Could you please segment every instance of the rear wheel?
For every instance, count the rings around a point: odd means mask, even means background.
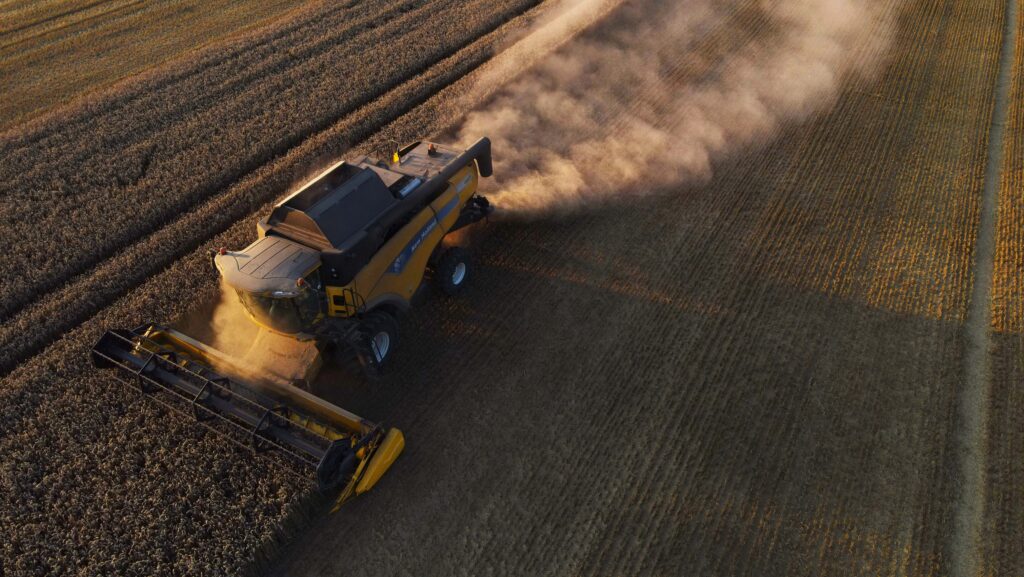
[[[469,279],[471,271],[468,251],[456,246],[446,250],[439,259],[435,274],[439,286],[444,293],[450,296],[455,296],[462,292]]]
[[[379,377],[388,369],[398,343],[398,323],[394,316],[383,311],[372,311],[365,316],[360,326],[360,335],[357,353],[360,363],[368,376],[372,378]]]

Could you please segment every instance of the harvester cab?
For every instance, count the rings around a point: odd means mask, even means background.
[[[404,448],[402,432],[373,424],[313,394],[311,386],[325,360],[344,362],[355,359],[371,378],[387,369],[398,345],[398,316],[409,308],[429,269],[443,292],[454,296],[468,280],[470,264],[464,249],[441,242],[449,233],[485,218],[493,210],[486,199],[476,194],[479,178],[491,175],[490,143],[485,137],[464,151],[432,142],[416,142],[396,151],[390,162],[364,157],[334,164],[280,202],[258,225],[258,240],[240,250],[218,249],[213,260],[222,280],[250,320],[255,335],[243,350],[220,350],[169,327],[151,324],[128,330],[107,331],[91,351],[95,366],[116,369],[138,390],[255,450],[274,449],[315,469],[318,486],[325,491],[339,490],[338,504],[372,487]]]

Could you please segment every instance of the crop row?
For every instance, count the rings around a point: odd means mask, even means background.
[[[991,50],[967,55],[957,51],[962,43],[970,41],[999,46],[998,12],[984,2],[959,11],[938,2],[921,8],[922,16],[937,25],[878,78],[850,88],[866,97],[880,99],[887,112],[907,117],[908,130],[879,132],[879,123],[889,117],[859,112],[851,107],[863,105],[863,98],[844,98],[836,105],[847,110],[832,129],[844,138],[820,132],[797,164],[787,168],[792,178],[815,172],[813,150],[865,167],[865,171],[846,175],[841,181],[821,183],[841,188],[842,194],[832,198],[807,189],[808,200],[800,204],[783,203],[772,210],[792,223],[781,236],[763,236],[776,247],[769,268],[776,268],[780,281],[850,299],[865,300],[878,308],[938,318],[963,319],[970,288],[971,260],[977,217],[977,196],[983,181],[989,108],[976,105],[991,97],[998,53]],[[879,154],[879,150],[907,150],[908,154]],[[936,51],[948,55],[944,62],[934,57]],[[934,190],[949,191],[943,196],[925,193]],[[967,224],[949,228],[948,221]],[[971,82],[960,84],[965,75],[970,75]],[[839,230],[818,223],[833,223]]]
[[[1024,333],[1024,226],[1024,197],[1021,193],[1024,188],[1024,112],[1020,106],[1010,106],[1008,122],[1005,132],[1001,187],[998,208],[998,225],[993,296],[993,329],[998,332],[1011,333]],[[1015,50],[1012,83],[1010,90],[1010,102],[1020,103],[1024,97],[1024,71],[1020,66],[1024,61],[1024,11],[1019,11],[1021,22]]]
[[[301,4],[300,0],[276,0],[247,5],[189,0],[154,4],[138,0],[104,1],[86,0],[78,2],[38,2],[28,7],[6,6],[0,22],[0,74],[5,80],[5,97],[0,103],[0,128],[7,127],[90,90],[99,88],[193,49],[276,17]]]
[[[413,81],[406,83],[304,142],[273,162],[260,168],[209,201],[201,204],[154,233],[140,240],[89,272],[70,281],[63,289],[40,299],[18,312],[0,326],[0,372],[6,372],[22,360],[93,314],[179,257],[189,253],[211,236],[278,197],[324,158],[335,158],[341,155],[350,143],[359,142],[418,103],[460,78],[492,55],[496,43],[525,22],[515,20],[480,39],[430,68]],[[422,136],[423,126],[414,126],[407,138]],[[390,147],[390,141],[376,143]],[[370,148],[371,153],[382,148]]]
[[[535,3],[529,0],[465,4],[444,0],[436,2],[382,2],[377,6],[361,6],[356,17],[344,11],[335,11],[241,55],[225,47],[225,62],[201,70],[196,75],[108,109],[102,104],[81,109],[84,116],[56,129],[43,122],[44,135],[15,134],[0,145],[4,153],[0,171],[0,206],[9,217],[0,227],[6,237],[20,240],[0,257],[1,282],[0,312],[4,317],[116,253],[136,239],[157,230],[189,209],[346,115],[409,80]]]
[[[36,2],[5,2],[0,8],[0,17],[4,18],[0,26],[0,37],[4,44],[10,44],[14,38],[20,40],[27,36],[34,36],[58,28],[64,27],[78,23],[90,17],[105,15],[124,7],[125,2],[110,3],[99,0],[75,0],[64,2],[49,0]]]

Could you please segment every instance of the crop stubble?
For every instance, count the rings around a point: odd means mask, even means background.
[[[951,521],[952,419],[962,351],[959,328],[966,311],[1002,20],[999,1],[963,4],[930,0],[891,6],[901,11],[891,62],[877,78],[847,86],[832,112],[803,126],[784,129],[770,146],[720,166],[714,183],[682,189],[644,206],[618,206],[556,223],[500,224],[477,240],[482,267],[468,296],[456,303],[431,303],[413,315],[398,373],[365,401],[368,413],[385,413],[410,436],[409,450],[373,497],[314,527],[277,570],[282,574],[341,574],[319,551],[344,543],[347,574],[403,573],[458,575],[513,574],[943,575],[948,569],[946,529]]]

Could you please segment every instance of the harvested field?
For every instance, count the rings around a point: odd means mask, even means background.
[[[260,25],[275,18],[284,18],[289,11],[305,4],[298,0],[275,0],[255,2],[242,2],[183,0],[155,3],[132,0],[99,1],[93,0],[9,1],[0,6],[0,78],[4,79],[4,98],[0,100],[0,129],[6,128],[91,90],[101,88],[204,45]]]
[[[949,567],[955,401],[962,355],[959,327],[966,312],[1003,15],[999,1],[958,6],[924,0],[901,9],[891,62],[878,78],[846,87],[833,111],[807,125],[783,130],[769,147],[720,166],[712,184],[662,191],[666,197],[552,223],[497,225],[477,242],[483,268],[468,296],[456,304],[433,303],[416,314],[402,372],[361,408],[369,414],[381,413],[419,435],[379,493],[302,535],[278,575],[378,574],[382,573],[475,574],[945,575]],[[343,547],[345,568],[315,552]]]
[[[218,292],[205,250],[217,246],[242,246],[255,236],[254,220],[279,193],[351,144],[368,153],[399,139],[457,131],[467,106],[486,106],[500,86],[480,86],[505,68],[498,50],[546,9],[524,0],[473,4],[380,1],[354,12],[313,5],[258,31],[216,46],[8,132],[0,140],[0,205],[3,233],[28,238],[1,257],[0,344],[0,405],[0,574],[235,574],[253,569],[281,575],[424,574],[948,575],[958,547],[949,529],[956,517],[964,343],[1006,5],[1002,1],[894,0],[884,5],[896,23],[890,54],[879,74],[845,82],[834,106],[802,123],[780,124],[765,138],[714,164],[714,179],[659,187],[642,200],[611,202],[557,220],[497,222],[469,237],[479,265],[473,285],[456,301],[434,295],[406,321],[398,365],[382,384],[370,386],[342,375],[318,392],[373,420],[385,420],[406,432],[409,447],[377,489],[328,518],[305,481],[234,448],[141,400],[87,365],[87,350],[104,328],[180,318]],[[982,548],[977,551],[987,575],[1019,573],[1021,494],[1017,382],[1023,373],[1020,298],[1020,107],[1011,107],[1000,196],[993,298],[995,341]],[[783,4],[736,0],[678,53],[680,86],[716,77],[716,58],[765,36],[763,11]],[[388,58],[381,37],[408,43],[408,58]],[[585,36],[620,33],[614,12]],[[1023,98],[1018,63],[1011,100]]]
[[[982,551],[983,569],[988,575],[1012,575],[1024,572],[1024,553],[1020,546],[1024,536],[1024,496],[1020,490],[1024,477],[1024,464],[1020,458],[1024,449],[1024,428],[1020,425],[1024,399],[1020,385],[1024,377],[1024,196],[1024,112],[1020,105],[1024,98],[1024,16],[1018,4],[1016,45],[1011,56],[1013,60],[1007,123],[1005,127],[1002,171],[999,189],[992,300],[992,376],[986,451],[988,463],[986,470],[984,522],[980,531],[985,547]]]
[[[276,197],[299,174],[311,170],[325,153],[338,154],[348,136],[357,140],[486,59],[502,34],[483,35],[482,44],[440,59],[443,63],[366,109],[330,122],[335,126],[283,157],[276,167],[249,176],[227,191],[221,204],[204,205],[169,232],[186,235],[180,258],[146,252],[176,240],[172,234],[156,237],[109,266],[78,280],[94,290],[47,296],[71,309],[46,304],[30,336],[42,333],[50,338],[70,324],[53,310],[69,315],[73,329],[45,351],[23,363],[3,379],[0,394],[7,409],[0,418],[0,453],[4,454],[1,569],[18,575],[63,574],[78,571],[124,574],[236,573],[262,560],[263,552],[275,551],[281,529],[304,515],[310,482],[293,478],[270,463],[256,459],[196,432],[193,423],[181,422],[112,385],[108,375],[83,370],[89,348],[103,329],[116,325],[131,325],[152,318],[174,319],[216,291],[205,251],[210,247],[243,244],[255,231],[250,217],[216,237],[216,226],[228,227],[232,220],[208,220],[220,210],[236,210],[236,219]],[[56,118],[30,125],[32,138],[17,132],[22,144],[49,130],[91,132],[88,125],[61,127]],[[4,325],[9,354],[33,324]],[[505,5],[491,4],[495,10],[506,10],[505,20],[516,15]],[[72,151],[81,159],[104,149]],[[190,482],[168,481],[168,475],[179,475]],[[109,106],[116,107],[121,94],[115,93]],[[132,275],[133,267],[143,269],[142,277]],[[80,299],[80,294],[93,294],[95,299]],[[114,303],[129,288],[132,294]],[[148,93],[136,87],[137,98]],[[8,196],[4,209],[15,204]]]

